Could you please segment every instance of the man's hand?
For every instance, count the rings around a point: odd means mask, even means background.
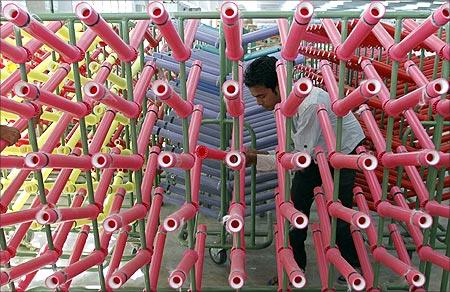
[[[5,140],[8,144],[10,146],[15,144],[19,139],[21,135],[20,134],[19,130],[16,129],[16,128],[4,125],[0,125],[0,139]]]
[[[258,151],[254,149],[247,149],[245,153],[246,159],[246,166],[249,166],[257,163],[257,154],[269,154],[268,152],[262,151]]]

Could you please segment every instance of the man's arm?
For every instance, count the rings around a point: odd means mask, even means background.
[[[252,165],[255,164],[258,171],[266,172],[271,171],[276,171],[276,157],[274,153],[272,153],[265,151],[259,151],[252,149],[248,149],[245,155],[246,155],[246,166]]]

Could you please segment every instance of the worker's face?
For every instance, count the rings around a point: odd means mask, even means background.
[[[278,85],[275,89],[275,91],[269,88],[265,87],[266,86],[256,85],[258,86],[249,87],[249,89],[252,95],[256,98],[257,102],[257,104],[261,106],[267,110],[274,110],[275,105],[281,101],[279,95]]]

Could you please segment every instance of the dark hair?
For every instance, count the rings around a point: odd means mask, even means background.
[[[255,60],[248,65],[245,71],[244,78],[244,82],[247,87],[260,86],[264,86],[273,90],[273,92],[278,84],[276,69],[277,58],[270,56],[264,56]]]

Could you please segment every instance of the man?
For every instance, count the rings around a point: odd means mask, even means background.
[[[333,127],[336,128],[336,115],[331,111],[330,98],[324,90],[314,87],[309,96],[305,98],[293,118],[292,138],[296,151],[306,151],[312,156],[315,147],[319,145],[325,150],[327,149],[316,113],[317,106],[322,103],[327,109]],[[254,60],[246,69],[244,79],[245,84],[256,99],[258,104],[268,110],[274,110],[275,105],[281,101],[276,71],[277,58],[265,56]],[[292,182],[291,197],[296,209],[309,216],[312,203],[314,198],[313,189],[322,184],[318,166],[313,161],[308,168],[295,172]],[[352,112],[343,117],[342,152],[346,154],[355,153],[356,147],[360,145],[364,137],[363,131]],[[348,224],[338,219],[337,224],[337,235],[336,242],[344,258],[354,267],[360,266]],[[305,270],[306,264],[305,242],[307,235],[307,229],[292,229],[289,235],[295,259],[300,268]],[[353,189],[356,171],[348,169],[341,169],[340,179],[339,198],[344,206],[351,208],[353,200]],[[251,150],[247,155],[248,164],[256,163],[257,170],[276,171],[275,159],[274,155]],[[339,282],[346,281],[341,275]]]

